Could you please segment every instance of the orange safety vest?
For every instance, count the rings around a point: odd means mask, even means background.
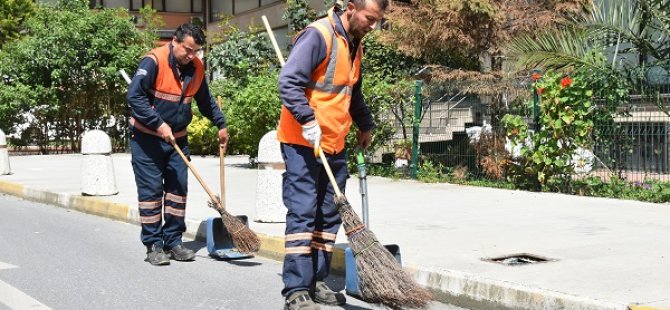
[[[345,140],[352,123],[352,119],[349,112],[352,90],[360,77],[360,68],[362,53],[362,44],[359,44],[355,59],[351,60],[347,38],[335,31],[336,27],[332,8],[326,17],[316,21],[307,26],[319,30],[325,41],[327,50],[325,59],[313,70],[310,83],[305,86],[305,95],[315,114],[316,119],[322,131],[321,146],[326,153],[339,153],[345,148]],[[283,143],[296,144],[306,146],[311,146],[302,136],[302,126],[283,104],[278,129],[278,140]]]
[[[192,60],[195,70],[182,99],[182,83],[179,78],[173,71],[169,61],[170,53],[169,43],[159,47],[155,48],[147,53],[145,57],[152,57],[157,64],[158,69],[156,79],[153,87],[149,92],[151,106],[173,130],[178,130],[172,133],[177,139],[187,135],[186,129],[192,118],[192,113],[190,105],[195,95],[199,89],[203,81],[204,75],[204,67],[200,59],[196,57]],[[131,117],[130,121],[131,125],[142,132],[154,135],[158,135],[156,131],[150,129]]]
[[[199,89],[202,83],[204,76],[204,68],[200,59],[196,57],[192,60],[195,70],[192,79],[184,93],[184,97],[180,103],[182,92],[182,84],[178,77],[174,74],[169,62],[169,56],[170,54],[169,43],[148,52],[147,56],[153,55],[157,59],[158,71],[157,76],[152,94],[157,99],[161,99],[175,103],[191,104],[193,97]]]

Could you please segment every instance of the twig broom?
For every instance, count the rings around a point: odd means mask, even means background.
[[[373,232],[367,228],[341,192],[335,180],[325,155],[320,147],[314,150],[320,158],[335,192],[335,203],[339,213],[351,248],[354,254],[359,281],[359,289],[363,300],[372,303],[380,303],[392,309],[413,308],[426,308],[432,299],[431,293],[416,283],[407,272],[405,272],[397,261],[392,255],[377,239]]]
[[[241,220],[227,212],[219,200],[204,181],[193,165],[191,164],[174,140],[171,143],[182,159],[186,164],[206,192],[210,198],[208,205],[218,211],[220,214],[224,225],[229,232],[236,249],[242,253],[248,253],[257,252],[260,248],[260,240],[256,234],[244,224]]]

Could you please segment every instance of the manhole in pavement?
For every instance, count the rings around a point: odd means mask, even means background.
[[[515,254],[483,259],[483,260],[497,263],[509,266],[515,266],[532,264],[548,262],[556,260],[543,257],[536,255],[525,253],[521,253],[519,254]]]

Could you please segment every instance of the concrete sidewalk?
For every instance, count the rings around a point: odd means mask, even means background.
[[[371,176],[368,180],[371,228],[383,243],[400,245],[404,265],[420,283],[433,290],[438,300],[474,309],[670,309],[670,206],[638,202],[441,184],[428,184],[411,181],[397,181]],[[0,192],[137,224],[136,193],[129,154],[113,155],[119,195],[92,198],[80,196],[81,155],[24,156],[10,157],[13,175],[0,176]],[[245,166],[247,157],[226,157],[227,205],[230,212],[254,217],[257,172]],[[188,234],[203,239],[202,221],[218,214],[206,206],[208,198],[195,179],[190,176],[187,214]],[[272,224],[251,222],[250,227],[263,238],[261,255],[277,259],[283,258],[283,223]],[[218,189],[218,158],[192,156],[193,162],[211,188]],[[547,258],[549,262],[512,266],[489,262],[484,259],[520,253],[527,253]],[[357,179],[353,176],[348,183],[348,198],[354,208],[360,213],[360,199]],[[342,251],[338,249],[333,264],[334,272],[343,273],[344,265]],[[346,238],[341,231],[338,235],[338,243],[346,243]],[[138,252],[143,250],[138,236]]]

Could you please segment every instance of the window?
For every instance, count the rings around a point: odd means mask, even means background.
[[[142,8],[143,4],[143,1],[141,0],[132,0],[132,5],[131,10],[138,11]]]
[[[202,13],[202,7],[203,1],[201,0],[192,0],[192,7],[193,7],[192,11],[198,13]]]
[[[284,1],[280,0],[211,0],[210,3],[211,10],[211,14],[210,21],[215,21],[221,19],[221,15],[233,15],[244,14],[244,13],[258,8],[263,6]],[[195,10],[195,2],[194,4],[194,12]]]
[[[260,1],[250,0],[234,0],[234,14],[238,14],[251,10],[255,9],[259,7]]]
[[[221,19],[222,15],[233,15],[233,5],[232,0],[214,0],[210,2],[211,12],[210,21],[215,21]]]
[[[129,8],[129,4],[130,4],[128,0],[103,0],[103,7],[106,8]]]
[[[152,3],[152,7],[157,11],[165,11],[164,0],[153,0]],[[145,1],[145,3],[149,2],[150,1]]]
[[[165,0],[165,11],[170,12],[191,12],[191,1],[177,0]],[[199,2],[199,0],[195,0],[195,2]]]

